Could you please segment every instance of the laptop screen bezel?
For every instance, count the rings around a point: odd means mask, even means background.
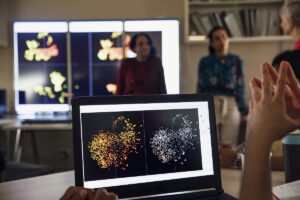
[[[80,117],[80,106],[85,105],[101,105],[124,104],[151,103],[164,103],[171,102],[169,103],[184,102],[201,102],[205,101],[208,102],[209,110],[211,137],[211,143],[213,159],[213,168],[214,174],[207,176],[189,178],[173,180],[134,184],[122,186],[110,187],[106,188],[110,191],[117,193],[120,198],[128,198],[132,197],[153,195],[198,190],[203,190],[213,188],[218,189],[222,189],[218,153],[218,148],[214,107],[213,96],[206,94],[177,94],[175,95],[153,95],[131,96],[109,96],[87,97],[80,97],[72,99],[72,108],[73,130],[74,153],[75,181],[75,186],[83,186],[84,180],[82,170],[83,165],[81,155],[82,155]]]

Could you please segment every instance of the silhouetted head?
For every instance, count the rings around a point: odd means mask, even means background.
[[[139,33],[132,36],[129,46],[131,50],[137,54],[137,57],[145,57],[154,56],[155,54],[152,40],[148,34],[144,33]]]
[[[215,55],[222,56],[227,55],[229,46],[229,43],[228,34],[225,28],[220,26],[214,26],[216,27],[212,28],[208,35],[209,43],[209,47],[208,47],[210,56],[211,55]]]
[[[291,1],[291,0],[289,1],[285,1],[284,5],[282,6],[280,10],[281,26],[282,29],[285,34],[290,35],[292,32],[294,28],[300,28],[300,2],[299,0],[295,1],[296,0]]]

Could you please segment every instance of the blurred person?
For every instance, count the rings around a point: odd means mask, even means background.
[[[136,58],[127,58],[122,61],[118,74],[117,83],[117,90],[116,94],[119,95],[142,94],[167,94],[166,88],[163,67],[160,59],[155,56],[155,50],[151,39],[149,35],[145,33],[138,33],[132,37],[129,45],[131,50],[136,54]]]
[[[272,63],[273,66],[278,69],[279,65],[282,61],[288,61],[291,65],[298,80],[300,80],[300,1],[295,1],[289,0],[291,1],[285,1],[284,5],[281,7],[279,15],[280,15],[281,23],[281,27],[285,35],[288,35],[292,37],[295,42],[295,45],[293,50],[288,50],[281,53],[275,57]]]
[[[236,55],[229,53],[229,39],[225,27],[216,26],[208,33],[209,43],[209,55],[200,59],[198,70],[198,74],[197,93],[208,93],[214,95],[216,119],[219,141],[222,143],[228,143],[234,146],[238,145],[237,144],[239,129],[241,120],[245,120],[248,110],[245,100],[245,92],[243,68],[242,60]]]

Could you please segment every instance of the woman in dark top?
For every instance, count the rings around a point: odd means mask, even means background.
[[[210,44],[209,45],[209,55],[201,58],[198,68],[198,74],[197,93],[208,93],[214,95],[217,127],[220,141],[222,142],[229,143],[234,146],[237,145],[238,133],[239,132],[240,120],[247,115],[248,109],[245,99],[245,92],[243,68],[242,60],[236,55],[229,53],[228,49],[229,47],[229,42],[228,35],[225,29],[222,27],[217,26],[212,29],[208,35]]]
[[[136,53],[136,58],[127,58],[122,61],[119,71],[118,75],[117,86],[117,90],[116,94],[119,95],[142,94],[166,94],[166,90],[163,67],[159,58],[155,56],[154,50],[152,46],[152,41],[150,37],[145,33],[140,33],[133,36],[131,40],[129,45],[131,50]]]
[[[281,62],[282,61],[288,61],[291,65],[293,69],[298,80],[300,80],[300,1],[289,1],[291,2],[286,1],[284,5],[282,7],[280,11],[281,25],[282,31],[283,29],[284,34],[292,36],[295,42],[295,45],[293,50],[288,50],[281,53],[275,57],[272,64],[278,69]]]

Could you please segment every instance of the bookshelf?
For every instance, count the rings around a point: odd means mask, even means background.
[[[283,36],[280,28],[279,10],[285,0],[213,0],[185,0],[185,42],[192,43],[207,42],[206,35],[211,28],[216,25],[220,25],[226,28],[230,37],[230,41],[237,42],[258,41],[256,42],[267,41],[289,40],[291,37]]]

